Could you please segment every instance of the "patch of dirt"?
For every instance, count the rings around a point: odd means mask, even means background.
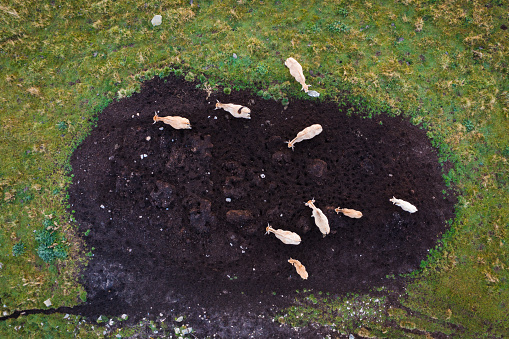
[[[196,322],[193,327],[199,337],[221,332],[226,337],[276,337],[289,330],[271,322],[276,311],[292,302],[296,290],[309,289],[340,294],[352,291],[368,291],[371,287],[398,283],[385,276],[408,273],[417,268],[446,228],[446,220],[453,217],[454,197],[441,194],[445,187],[436,154],[424,132],[404,119],[381,116],[371,119],[348,117],[334,103],[292,100],[286,111],[278,102],[266,101],[247,92],[235,92],[228,96],[215,93],[206,101],[207,94],[190,83],[170,76],[164,80],[156,78],[144,84],[141,93],[113,103],[99,115],[98,125],[72,155],[73,179],[69,192],[71,205],[82,231],[92,230],[85,240],[95,255],[83,277],[89,298],[84,312],[89,315],[128,313],[134,319],[156,313],[185,311]],[[311,217],[311,209],[303,204],[313,198],[329,219],[331,233],[324,238]],[[216,100],[236,103],[251,107],[251,120],[234,118],[224,110],[214,110]],[[273,227],[297,232],[303,240],[299,246],[285,245],[273,235],[264,235],[268,223]],[[177,115],[190,119],[192,130],[176,130],[162,123],[152,124],[155,110],[160,116]],[[324,131],[315,138],[298,143],[293,151],[285,144],[306,126],[319,123]],[[388,201],[393,196],[409,201],[420,209],[412,215]],[[288,262],[290,258],[299,259],[309,272],[309,279],[303,281]],[[351,219],[333,212],[339,206],[363,211],[362,219]]]

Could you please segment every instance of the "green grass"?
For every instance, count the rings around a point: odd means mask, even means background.
[[[456,331],[463,337],[501,337],[507,334],[509,287],[509,228],[509,135],[509,56],[508,31],[499,28],[509,20],[507,3],[499,1],[297,1],[198,1],[201,7],[190,6],[188,1],[63,1],[47,2],[6,0],[0,7],[0,152],[0,302],[6,311],[45,307],[43,301],[50,297],[54,306],[79,304],[86,294],[77,281],[88,251],[67,208],[66,188],[70,182],[70,154],[96,123],[98,113],[112,101],[140,90],[142,81],[157,75],[167,75],[174,68],[189,79],[197,79],[205,89],[248,89],[265,98],[285,102],[293,98],[307,98],[282,63],[289,55],[300,61],[311,87],[322,94],[319,100],[332,99],[341,106],[346,102],[354,102],[357,108],[350,113],[370,117],[382,111],[392,115],[404,115],[427,130],[432,143],[439,149],[441,162],[450,161],[453,165],[443,178],[460,193],[455,220],[451,222],[451,229],[429,256],[397,302],[419,316],[385,329],[369,327],[370,321],[355,322],[356,328],[380,335],[384,330],[396,337],[411,323],[425,331]],[[44,228],[50,232],[57,247],[66,251],[45,255],[35,234]],[[155,13],[163,16],[163,25],[153,28],[149,22]],[[323,311],[302,320],[328,319],[329,313]],[[438,329],[430,319],[444,322]],[[340,320],[345,324],[355,324],[348,318]],[[43,225],[49,218],[53,225]]]

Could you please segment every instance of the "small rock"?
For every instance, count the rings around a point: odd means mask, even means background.
[[[48,299],[44,301],[45,306],[48,307],[52,306],[51,300],[49,299]]]
[[[237,59],[237,54],[235,53],[233,53],[233,58],[236,59]]]
[[[162,16],[160,15],[156,15],[152,18],[151,22],[153,26],[157,26],[161,24],[162,22]]]
[[[178,322],[182,322],[183,320],[183,316],[180,316],[174,321]]]

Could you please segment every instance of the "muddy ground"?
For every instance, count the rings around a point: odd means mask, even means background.
[[[193,83],[170,77],[163,80],[157,78],[143,84],[142,92],[113,103],[100,114],[97,126],[72,156],[74,179],[69,191],[71,205],[82,231],[92,230],[85,239],[89,247],[94,247],[94,256],[83,276],[88,295],[85,315],[128,313],[134,320],[152,314],[186,312],[198,337],[213,334],[228,337],[312,337],[313,329],[296,334],[289,328],[273,324],[271,317],[295,298],[296,290],[309,289],[340,294],[355,291],[366,291],[375,286],[393,286],[399,282],[385,277],[415,270],[446,229],[446,220],[453,217],[454,197],[442,194],[446,190],[437,156],[424,131],[399,117],[378,116],[372,119],[349,117],[334,104],[313,99],[302,101],[292,100],[286,109],[278,102],[264,100],[248,92],[214,93],[209,97]],[[329,219],[331,233],[324,238],[314,223],[311,209],[303,204],[313,198]],[[250,120],[235,118],[224,110],[214,110],[216,100],[247,105],[252,111]],[[266,225],[299,233],[303,241],[299,246],[285,245],[273,235],[265,235]],[[152,124],[155,110],[160,116],[175,115],[189,118],[192,130],[176,130],[160,122]],[[319,123],[324,131],[315,138],[298,143],[293,151],[285,144],[306,126]],[[394,196],[416,205],[419,211],[411,215],[388,201]],[[310,278],[302,280],[288,261],[289,257],[300,260],[307,269]],[[352,219],[333,212],[339,206],[363,211],[362,219]]]

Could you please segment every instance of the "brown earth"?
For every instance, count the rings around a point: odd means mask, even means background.
[[[424,131],[400,117],[377,116],[372,119],[349,117],[332,102],[291,100],[286,110],[279,102],[264,100],[247,92],[235,92],[230,95],[214,93],[209,97],[193,83],[170,77],[163,80],[158,78],[144,83],[141,93],[113,103],[100,114],[97,126],[72,155],[73,183],[69,189],[70,203],[82,231],[92,230],[85,240],[95,254],[82,278],[88,293],[85,315],[128,313],[133,320],[152,314],[187,314],[198,337],[214,334],[224,337],[288,337],[290,329],[271,322],[275,312],[293,301],[297,290],[307,289],[338,294],[367,290],[377,286],[396,286],[400,280],[385,277],[414,271],[446,228],[446,220],[453,217],[454,196],[441,193],[446,190],[437,156]],[[331,233],[323,238],[304,202],[313,198],[329,219]],[[299,246],[285,245],[273,235],[264,235],[268,223],[274,227],[297,232],[303,240]],[[189,118],[192,130],[176,130],[162,123],[152,124],[155,110],[162,116],[175,115]],[[249,106],[252,120],[234,118],[223,110],[214,110],[216,100]],[[293,152],[286,143],[305,127],[317,123],[323,125],[323,132],[315,138],[298,143]],[[411,215],[388,201],[394,196],[416,205],[419,211]],[[289,257],[300,260],[307,269],[310,279],[302,280],[288,261]],[[339,206],[363,211],[362,219],[351,219],[333,212]],[[311,337],[317,332],[310,329],[294,336]]]

